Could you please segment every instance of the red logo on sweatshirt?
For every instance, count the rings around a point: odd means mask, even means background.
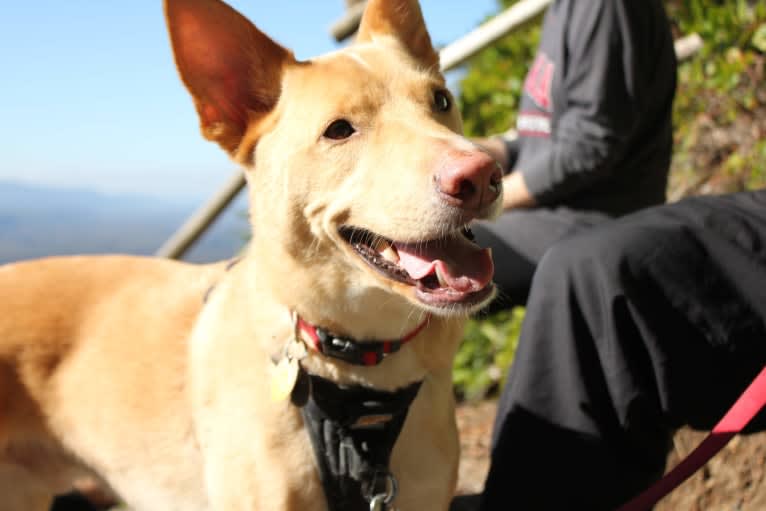
[[[524,91],[528,94],[538,107],[547,111],[552,111],[551,87],[555,69],[555,65],[545,53],[540,51],[537,55],[535,60],[531,68],[526,77],[524,85]]]

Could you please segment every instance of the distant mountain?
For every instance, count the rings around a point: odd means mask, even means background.
[[[96,253],[121,253],[151,255],[200,204],[189,201],[175,201],[140,195],[103,194],[89,190],[46,187],[0,180],[0,263],[53,255]],[[241,248],[249,229],[245,216],[246,206],[244,199],[239,199],[229,209],[190,251],[185,259],[196,262],[206,262],[229,258]]]

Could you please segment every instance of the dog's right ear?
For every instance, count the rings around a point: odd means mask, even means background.
[[[374,40],[378,34],[392,36],[399,40],[413,57],[421,63],[425,68],[438,69],[440,61],[438,53],[434,49],[429,36],[418,0],[369,0],[360,23],[356,41],[361,42]]]
[[[276,104],[280,94],[282,73],[286,65],[295,61],[291,52],[274,42],[237,11],[219,0],[165,0],[165,13],[174,55],[182,80],[192,95],[200,120],[201,131],[205,137],[218,143],[235,158],[244,135],[249,126],[264,119]]]

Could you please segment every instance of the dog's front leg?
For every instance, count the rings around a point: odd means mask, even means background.
[[[303,429],[301,417],[292,410],[271,411],[267,421],[260,413],[246,413],[232,409],[227,411],[219,410],[203,443],[206,484],[211,506],[214,511],[296,510],[325,511],[326,507],[323,491],[316,472],[310,443]],[[283,407],[292,407],[287,401]]]
[[[198,338],[194,344],[191,367],[192,394],[195,428],[203,457],[206,490],[211,509],[215,511],[288,511],[292,510],[325,511],[324,496],[315,466],[314,455],[299,409],[287,399],[277,402],[272,401],[269,390],[270,362],[267,356],[252,356],[253,335],[246,332],[219,343],[206,342],[206,338]]]

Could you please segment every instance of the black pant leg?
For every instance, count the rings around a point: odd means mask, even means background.
[[[534,272],[539,261],[548,248],[566,236],[581,232],[612,218],[602,213],[580,211],[561,207],[555,208],[520,209],[505,212],[494,222],[478,222],[472,227],[479,245],[492,249],[495,268],[494,280],[499,289],[498,297],[490,306],[487,312],[499,311],[526,303]]]
[[[647,485],[662,472],[671,433],[683,423],[707,429],[716,422],[766,362],[766,192],[723,198],[697,199],[636,214],[556,245],[544,256],[534,280],[518,352],[500,403],[495,429],[491,465],[482,502],[483,511],[506,509],[612,509]]]

